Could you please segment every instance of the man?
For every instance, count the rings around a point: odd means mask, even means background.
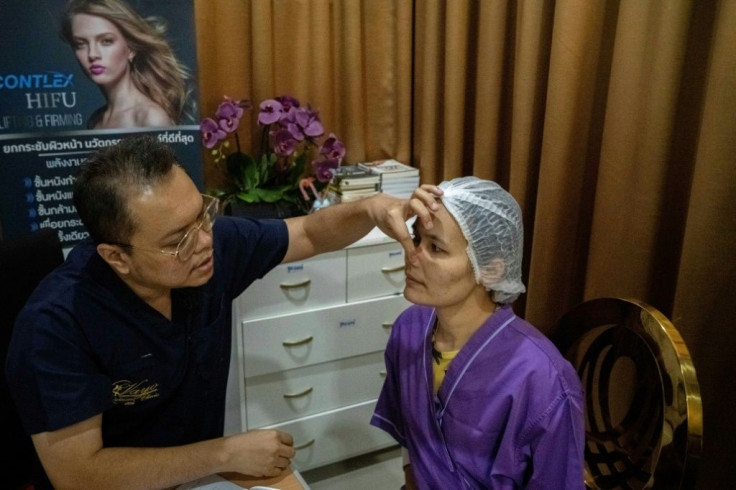
[[[49,479],[56,488],[165,488],[218,472],[233,471],[255,476],[274,476],[287,467],[294,453],[292,436],[276,430],[259,430],[222,437],[231,332],[231,303],[246,287],[279,263],[299,260],[349,245],[377,226],[409,248],[414,249],[405,222],[412,214],[430,222],[429,211],[419,198],[409,202],[384,195],[324,209],[312,215],[284,220],[255,221],[224,217],[216,219],[217,201],[202,195],[177,162],[171,149],[146,136],[132,137],[91,157],[81,168],[74,186],[74,204],[91,237],[71,251],[65,263],[42,282],[18,317],[9,351],[6,372],[14,399]]]

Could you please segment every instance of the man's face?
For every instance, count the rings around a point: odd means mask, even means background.
[[[213,274],[213,259],[212,232],[195,229],[203,216],[203,198],[192,181],[180,167],[173,167],[170,177],[165,182],[132,195],[128,203],[130,213],[137,224],[137,230],[129,239],[129,245],[140,248],[125,249],[129,259],[130,273],[125,279],[133,289],[140,288],[152,290],[199,286],[206,283]],[[186,262],[177,257],[159,252],[155,250],[174,251],[186,233],[193,234],[196,244],[193,255]]]

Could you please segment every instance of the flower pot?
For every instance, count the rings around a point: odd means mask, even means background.
[[[282,219],[303,214],[296,205],[286,201],[278,201],[271,203],[264,202],[250,203],[240,200],[234,200],[226,205],[225,210],[225,214],[233,216],[255,219],[267,219],[271,218]]]

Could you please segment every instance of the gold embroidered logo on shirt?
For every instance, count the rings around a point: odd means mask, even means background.
[[[120,380],[113,383],[113,400],[114,404],[133,405],[139,401],[143,401],[158,397],[158,383],[147,384],[149,379],[145,379],[135,383],[129,380]]]

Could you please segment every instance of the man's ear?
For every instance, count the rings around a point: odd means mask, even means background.
[[[120,275],[125,275],[130,272],[129,257],[120,246],[102,243],[97,245],[97,251],[101,258],[106,262]]]

